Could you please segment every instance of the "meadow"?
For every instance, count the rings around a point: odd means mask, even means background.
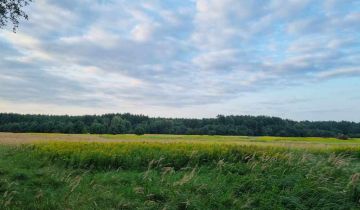
[[[0,133],[0,209],[360,209],[360,139],[342,140],[330,138],[309,138],[214,136],[155,135],[105,135],[29,134]]]

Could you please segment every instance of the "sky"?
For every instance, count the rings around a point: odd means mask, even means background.
[[[88,114],[119,113],[127,112],[152,116],[197,118],[214,117],[219,114],[230,115],[265,115],[297,120],[346,120],[360,122],[360,0],[165,0],[139,0],[135,1],[115,0],[36,0],[25,9],[29,16],[29,21],[21,21],[16,34],[12,32],[11,27],[0,30],[0,112],[83,115]]]

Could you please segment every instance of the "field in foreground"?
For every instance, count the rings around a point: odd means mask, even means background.
[[[153,135],[146,136],[120,135],[95,135],[23,134],[0,134],[0,159],[0,209],[360,209],[360,140],[343,141],[334,139],[312,138],[244,137]],[[16,144],[10,140],[17,140]]]

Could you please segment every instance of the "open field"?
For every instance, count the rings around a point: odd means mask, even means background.
[[[20,134],[0,133],[0,209],[360,209],[360,139],[354,139],[346,141],[328,138],[241,137],[206,136],[146,135],[142,136],[128,135],[86,135],[44,134]]]
[[[207,143],[236,144],[247,145],[270,146],[276,146],[294,148],[292,147],[318,148],[316,147],[322,148],[343,146],[356,147],[360,146],[360,138],[355,138],[348,140],[339,140],[335,138],[309,137],[270,137],[264,136],[260,137],[240,136],[219,136],[197,135],[140,135],[140,136],[129,134],[116,135],[104,134],[100,135],[94,134],[77,134],[29,133],[0,133],[0,144],[25,144],[39,142],[59,141],[74,142],[148,142],[171,143],[177,142],[188,143]]]

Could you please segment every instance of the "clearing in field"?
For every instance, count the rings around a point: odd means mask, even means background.
[[[246,137],[205,136],[150,135],[139,136],[131,135],[76,135],[54,134],[19,134],[1,133],[0,139],[0,209],[360,209],[360,140],[356,139],[345,141],[334,139],[314,138]]]

